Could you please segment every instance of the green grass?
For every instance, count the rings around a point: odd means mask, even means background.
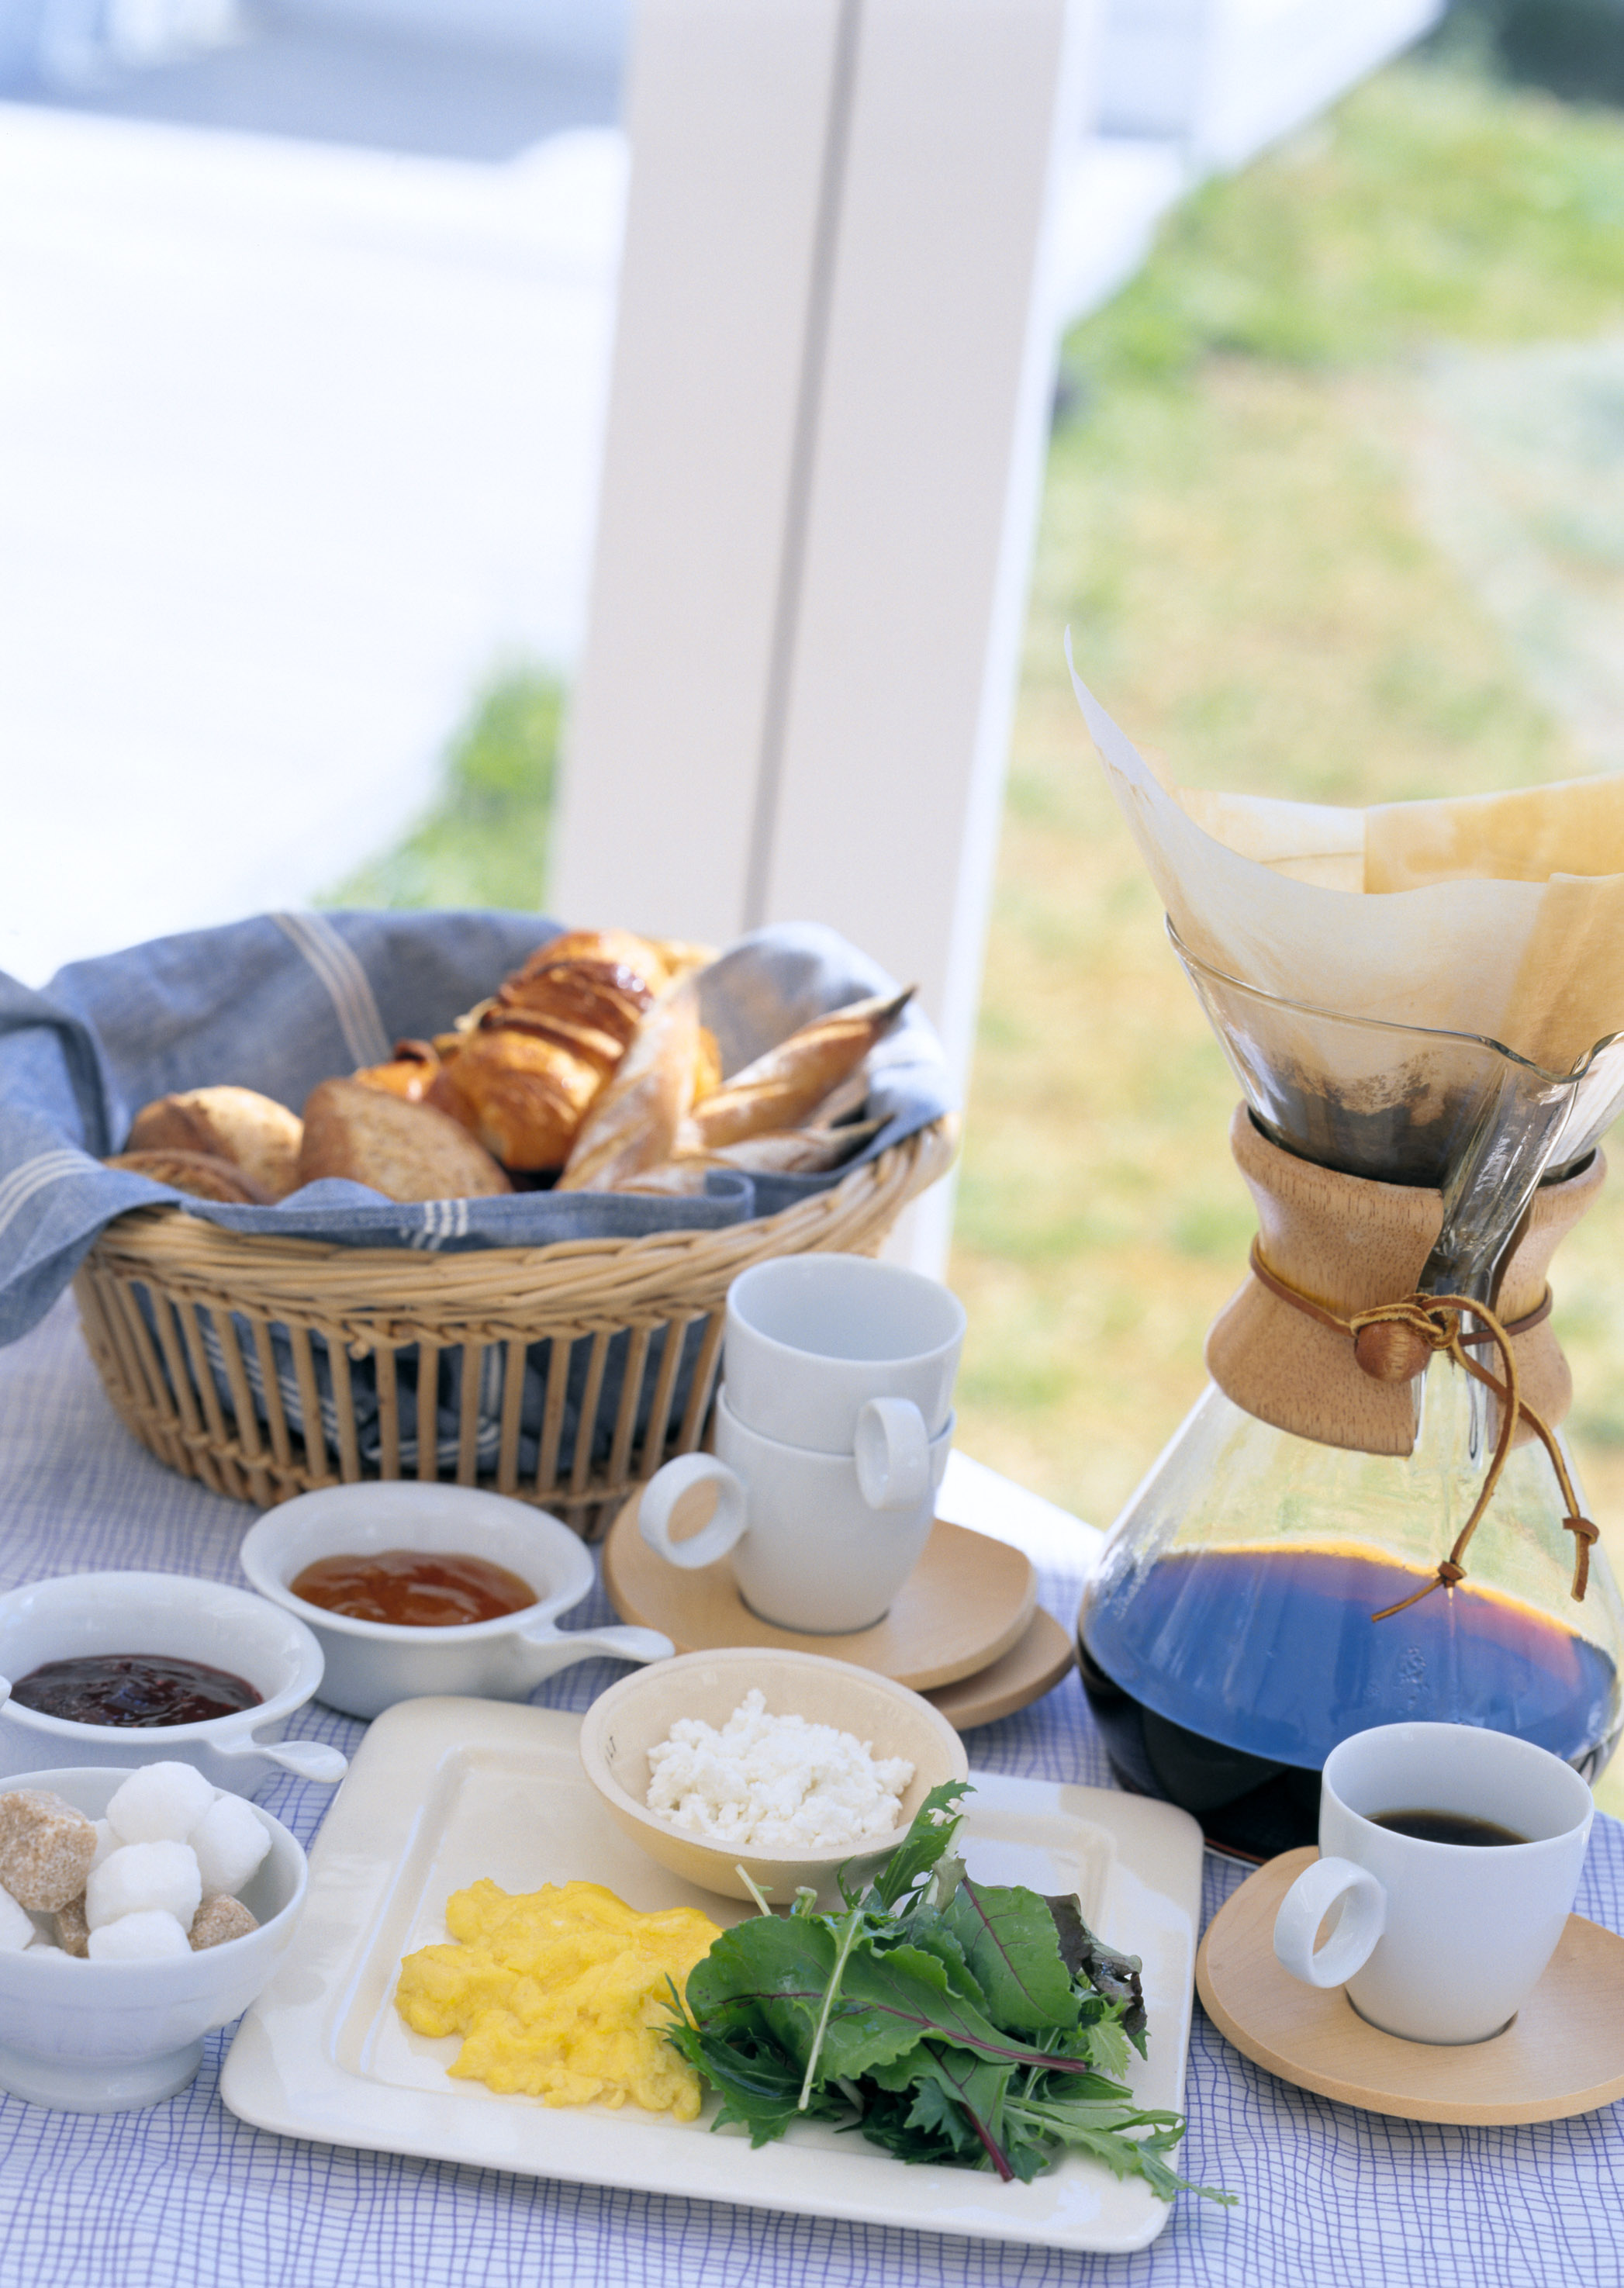
[[[1109,308],[1076,330],[1067,349],[1070,372],[1102,393],[1195,378],[1204,359],[1231,354],[1298,367],[1341,367],[1405,358],[1435,340],[1506,344],[1586,334],[1616,322],[1624,283],[1624,141],[1616,115],[1576,110],[1540,96],[1514,93],[1471,73],[1413,65],[1386,73],[1278,153],[1234,178],[1211,183],[1172,216],[1153,259]]]
[[[547,847],[563,702],[558,679],[536,670],[513,669],[494,679],[477,700],[465,727],[452,741],[443,763],[441,790],[429,810],[393,849],[359,870],[318,902],[324,905],[395,908],[488,907],[514,910],[540,910],[545,892]]]

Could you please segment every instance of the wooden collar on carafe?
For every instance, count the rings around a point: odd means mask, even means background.
[[[1422,1370],[1434,1352],[1446,1352],[1456,1364],[1490,1390],[1500,1402],[1500,1425],[1493,1452],[1476,1502],[1446,1560],[1424,1587],[1371,1617],[1382,1620],[1421,1601],[1438,1586],[1451,1587],[1466,1577],[1462,1557],[1498,1484],[1519,1418],[1541,1441],[1552,1464],[1567,1512],[1562,1523],[1576,1538],[1572,1597],[1582,1601],[1588,1586],[1590,1545],[1600,1537],[1594,1523],[1579,1513],[1577,1497],[1553,1433],[1536,1410],[1520,1397],[1512,1339],[1540,1325],[1551,1314],[1552,1299],[1549,1285],[1536,1310],[1506,1324],[1485,1304],[1464,1295],[1413,1295],[1344,1316],[1286,1280],[1265,1259],[1256,1237],[1249,1256],[1252,1274],[1266,1290],[1298,1311],[1352,1341],[1357,1363],[1374,1380],[1406,1382]],[[1467,1347],[1493,1342],[1499,1354],[1505,1378],[1498,1381]],[[1461,1314],[1471,1314],[1481,1323],[1470,1333],[1462,1333]]]

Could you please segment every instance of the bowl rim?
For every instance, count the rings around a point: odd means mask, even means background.
[[[238,1562],[259,1596],[283,1609],[319,1636],[323,1630],[376,1644],[425,1648],[485,1643],[510,1636],[526,1636],[589,1595],[596,1576],[590,1554],[580,1536],[553,1513],[484,1489],[399,1481],[372,1481],[318,1488],[263,1513],[249,1529],[238,1549]],[[379,1494],[403,1496],[408,1509],[421,1498],[472,1497],[478,1505],[500,1504],[504,1511],[518,1512],[527,1527],[539,1523],[564,1536],[580,1561],[574,1568],[577,1580],[528,1605],[482,1622],[440,1625],[387,1624],[341,1614],[295,1596],[280,1568],[276,1555],[289,1515],[304,1504],[328,1500],[335,1495],[360,1494],[375,1508]],[[337,1545],[324,1554],[350,1554]]]
[[[72,1964],[75,1988],[87,1973],[105,1985],[136,1970],[168,1975],[172,1982],[185,1982],[181,1974],[210,1955],[225,1958],[227,1968],[240,1959],[234,1950],[258,1942],[268,1943],[273,1933],[289,1934],[305,1902],[309,1880],[308,1854],[293,1832],[261,1806],[241,1798],[271,1831],[273,1849],[281,1840],[293,1850],[294,1887],[289,1901],[272,1919],[238,1938],[182,1958],[164,1958],[146,1965],[63,1957]],[[62,1795],[64,1784],[90,1777],[111,1777],[119,1783],[131,1776],[129,1766],[83,1765],[7,1776],[0,1784],[0,1794],[31,1787]],[[45,1976],[67,1974],[58,1964]],[[19,1959],[33,1952],[31,1946],[20,1950]]]
[[[685,1667],[730,1665],[761,1674],[764,1648],[753,1647],[693,1651],[638,1669],[598,1695],[582,1717],[579,1749],[582,1768],[600,1794],[655,1834],[719,1856],[732,1855],[753,1863],[772,1863],[834,1871],[845,1863],[887,1855],[906,1834],[913,1815],[885,1835],[863,1843],[819,1850],[805,1848],[779,1850],[756,1846],[733,1847],[682,1827],[637,1800],[615,1777],[602,1752],[601,1737],[613,1712],[652,1680]],[[906,1703],[917,1703],[950,1751],[951,1777],[968,1778],[969,1760],[963,1741],[944,1715],[922,1696],[877,1671],[818,1654],[773,1647],[765,1656],[772,1663],[831,1672],[875,1685]]]
[[[28,1707],[11,1694],[0,1704],[0,1722],[9,1721],[56,1739],[107,1744],[110,1736],[128,1741],[136,1737],[189,1745],[235,1737],[290,1717],[319,1693],[327,1664],[321,1647],[300,1613],[235,1585],[191,1574],[170,1573],[154,1569],[125,1569],[44,1576],[0,1593],[0,1619],[18,1599],[62,1585],[118,1585],[163,1583],[171,1593],[178,1584],[183,1597],[194,1589],[228,1599],[239,1609],[257,1613],[266,1606],[296,1632],[289,1649],[297,1666],[291,1682],[248,1708],[182,1725],[111,1727],[57,1716]],[[61,1769],[103,1768],[87,1764]]]

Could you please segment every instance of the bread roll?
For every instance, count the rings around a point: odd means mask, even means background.
[[[512,1188],[505,1173],[458,1124],[428,1104],[414,1104],[354,1079],[332,1079],[321,1083],[306,1100],[300,1180],[305,1183],[335,1176],[363,1184],[398,1202],[488,1196],[509,1193]]]
[[[296,1188],[302,1132],[300,1119],[284,1105],[255,1091],[234,1085],[218,1085],[170,1094],[143,1107],[135,1118],[126,1145],[126,1152],[175,1151],[234,1163],[266,1197],[278,1200]]]
[[[353,1076],[358,1083],[416,1103],[423,1102],[441,1065],[441,1058],[432,1043],[417,1040],[397,1041],[392,1060],[386,1063],[357,1070]]]
[[[722,1082],[720,1051],[715,1035],[707,1028],[700,1025],[697,1033],[693,1098],[694,1102],[715,1092]]]
[[[627,1053],[586,1116],[557,1188],[564,1190],[612,1189],[627,1180],[662,1166],[672,1158],[679,1128],[693,1102],[699,1048],[698,998],[691,980],[673,989],[649,1012]]]
[[[567,1161],[585,1112],[620,1063],[644,1016],[669,981],[669,971],[656,947],[626,931],[571,932],[539,949],[502,987],[436,1076],[426,1101],[456,1119],[505,1166],[527,1172],[560,1168]]]
[[[673,984],[709,965],[717,957],[718,949],[707,944],[670,939],[651,941],[665,963]]]
[[[227,1204],[272,1205],[272,1195],[234,1164],[219,1156],[179,1149],[154,1148],[126,1153],[109,1158],[105,1165],[139,1174],[199,1197]]]
[[[860,1000],[813,1021],[729,1078],[716,1092],[694,1105],[692,1116],[700,1150],[714,1150],[768,1132],[798,1129],[828,1095],[856,1070],[875,1044],[890,1029],[912,996],[912,987],[895,995]]]

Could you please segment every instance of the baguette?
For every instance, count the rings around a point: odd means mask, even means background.
[[[839,1127],[771,1131],[703,1154],[703,1164],[758,1173],[817,1173],[837,1167],[876,1134],[883,1123],[876,1119]]]
[[[697,995],[690,980],[671,989],[649,1013],[616,1070],[583,1121],[557,1189],[610,1189],[671,1161],[682,1122],[693,1103],[700,1050]]]
[[[856,1070],[875,1044],[891,1029],[912,997],[913,987],[894,995],[857,1001],[812,1022],[723,1083],[721,1087],[694,1106],[692,1116],[699,1150],[712,1151],[769,1132],[799,1129],[827,1097]]]

